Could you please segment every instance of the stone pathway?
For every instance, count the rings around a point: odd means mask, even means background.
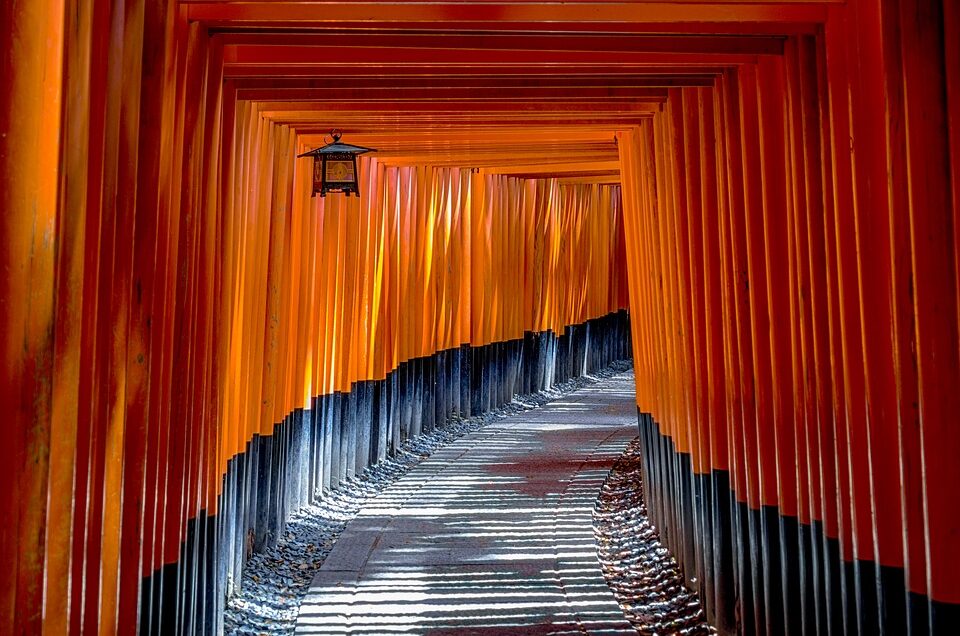
[[[585,634],[635,634],[605,582],[597,558],[592,521],[593,507],[608,471],[637,432],[633,373],[628,372],[575,392],[540,409],[495,422],[442,448],[368,503],[348,525],[319,570],[300,609],[296,634]]]

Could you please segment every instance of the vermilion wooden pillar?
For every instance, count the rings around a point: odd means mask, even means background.
[[[53,1],[23,5],[7,3],[0,10],[0,27],[6,35],[0,40],[0,69],[8,91],[0,105],[0,210],[0,325],[4,340],[0,363],[0,402],[4,409],[6,439],[0,446],[0,468],[3,485],[0,506],[7,521],[0,530],[0,560],[5,564],[0,580],[4,592],[0,600],[0,630],[11,632],[36,632],[41,628],[47,515],[44,504],[49,484],[53,374],[56,365],[54,339],[57,328],[54,279],[56,268],[56,212],[59,190],[60,112],[62,101],[63,2]],[[62,573],[66,554],[61,535],[53,543],[58,568]],[[57,473],[55,486],[63,481]]]
[[[957,622],[949,583],[934,574],[952,557],[940,539],[954,521],[930,512],[946,489],[922,478],[918,470],[929,461],[935,472],[954,443],[940,428],[950,398],[923,376],[924,363],[950,379],[956,367],[955,171],[948,122],[955,48],[948,44],[950,8],[938,2],[863,2],[830,9],[824,35],[788,41],[783,58],[770,57],[726,75],[716,84],[725,136],[716,153],[725,161],[707,168],[690,143],[690,109],[706,110],[684,94],[670,96],[671,119],[655,118],[656,150],[647,156],[621,143],[629,196],[641,201],[652,191],[652,208],[625,203],[629,259],[641,280],[647,271],[664,284],[667,322],[688,303],[697,304],[697,272],[710,270],[717,256],[686,250],[682,236],[670,243],[644,228],[642,218],[657,213],[659,224],[687,223],[707,201],[690,192],[690,163],[716,174],[725,229],[713,238],[725,272],[721,280],[727,404],[734,414],[725,433],[734,447],[732,489],[746,506],[734,506],[730,538],[741,631],[775,632],[780,624],[808,632],[847,628],[873,632],[948,633]],[[637,388],[640,410],[652,413],[672,455],[713,426],[701,412],[700,328],[694,315],[681,329],[693,336],[659,352],[644,333],[635,337],[639,380],[653,384],[669,376],[673,396],[692,395],[685,411],[670,407]],[[664,451],[649,449],[651,511],[661,524],[681,524],[685,499],[666,484],[686,479],[682,462],[661,461]],[[689,258],[690,278],[658,276],[644,253],[649,250],[679,254],[681,263]],[[683,163],[683,178],[648,184],[635,155],[668,174]],[[689,571],[702,565],[716,541],[691,560],[677,535],[663,532]],[[635,329],[653,333],[661,327],[635,298]],[[946,354],[924,362],[922,351],[933,342]],[[924,142],[931,152],[913,153]]]

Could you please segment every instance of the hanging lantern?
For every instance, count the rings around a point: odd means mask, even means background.
[[[338,129],[331,132],[333,141],[324,146],[302,154],[297,157],[313,156],[314,161],[312,197],[319,193],[322,198],[329,192],[342,192],[348,195],[352,192],[359,198],[358,173],[356,157],[361,154],[372,151],[372,149],[340,143],[341,133]]]

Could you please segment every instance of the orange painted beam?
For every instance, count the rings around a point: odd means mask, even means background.
[[[824,4],[842,4],[841,0],[788,0],[775,4],[762,1],[730,3],[720,2],[618,2],[602,0],[560,5],[534,0],[528,2],[420,3],[359,2],[355,3],[327,2],[306,4],[298,2],[186,2],[188,18],[216,26],[263,25],[274,23],[303,25],[348,22],[372,24],[388,24],[394,22],[426,24],[441,24],[448,21],[471,23],[550,22],[540,28],[556,29],[558,23],[633,23],[654,29],[689,28],[688,23],[726,24],[731,23],[752,23],[807,24],[823,22],[826,17]]]
[[[706,55],[720,54],[779,55],[783,53],[783,37],[726,35],[685,35],[681,37],[658,34],[617,34],[579,35],[571,32],[563,35],[528,33],[523,34],[483,33],[453,33],[405,32],[372,30],[368,32],[279,33],[237,34],[225,36],[224,55],[227,63],[288,59],[305,62],[325,58],[331,54],[336,58],[360,54],[361,49],[372,54],[378,49],[389,58],[405,49],[415,49],[432,56],[443,51],[473,51],[477,65],[482,64],[485,54],[503,51],[516,53],[521,51],[571,53],[589,53],[583,60],[592,59],[593,54],[616,53],[617,60],[629,61],[634,53],[694,53]],[[361,53],[355,60],[362,63],[364,59]],[[399,59],[408,59],[402,53]]]
[[[529,99],[515,102],[508,100],[461,100],[412,102],[387,100],[374,102],[364,101],[311,102],[307,101],[279,102],[255,102],[257,109],[265,117],[299,117],[362,116],[370,112],[392,113],[398,116],[415,115],[467,116],[495,111],[510,111],[519,117],[533,115],[579,113],[615,114],[627,116],[638,113],[651,113],[659,110],[659,104],[666,100],[666,95],[661,93],[638,101],[622,102],[599,100],[595,103],[587,105],[574,101]]]
[[[237,89],[237,97],[242,99],[273,101],[284,99],[289,95],[306,94],[315,89],[319,94],[339,89],[374,90],[432,89],[437,90],[475,88],[528,88],[577,89],[581,88],[612,89],[664,88],[677,85],[704,86],[711,85],[718,70],[714,73],[702,71],[695,73],[683,68],[676,68],[674,73],[650,73],[627,75],[564,74],[558,70],[556,74],[519,75],[485,74],[479,68],[474,75],[454,74],[446,75],[432,85],[427,85],[422,77],[395,74],[385,75],[341,75],[334,77],[276,78],[269,77],[230,80]],[[273,97],[260,98],[255,96],[262,93]]]
[[[274,89],[238,90],[237,98],[276,104],[281,101],[298,102],[387,102],[391,104],[399,102],[438,102],[453,101],[460,102],[507,101],[511,102],[555,100],[559,101],[604,103],[641,101],[648,102],[665,100],[665,91],[651,87],[628,88],[594,87],[560,87],[486,86],[462,88],[412,86],[407,88],[387,87],[377,87],[366,89],[348,89],[337,87],[322,89],[291,89],[280,92]]]
[[[568,162],[546,162],[524,165],[504,165],[480,169],[480,174],[521,174],[554,173],[599,172],[618,172],[620,168],[618,160],[606,161]]]
[[[241,86],[258,86],[263,83],[313,86],[341,78],[358,79],[373,79],[389,81],[393,78],[402,78],[410,80],[417,78],[431,78],[426,86],[437,86],[441,79],[483,78],[479,81],[490,81],[490,77],[503,77],[507,80],[532,76],[530,65],[505,63],[497,65],[495,70],[485,66],[472,66],[466,65],[450,66],[438,61],[430,63],[383,66],[379,64],[358,66],[347,64],[336,66],[324,66],[321,73],[311,66],[269,66],[248,65],[231,69],[227,80]],[[679,78],[712,76],[722,72],[725,66],[705,60],[697,63],[657,64],[623,66],[615,63],[566,65],[539,65],[535,70],[536,76],[546,78],[573,78],[587,80],[593,77],[607,77],[629,79],[645,76],[654,77],[659,81],[673,77]]]
[[[699,65],[704,63],[704,54],[666,50],[650,52],[622,51],[573,51],[444,49],[437,51],[426,49],[410,49],[382,50],[360,46],[335,48],[244,45],[226,45],[224,52],[224,69],[227,76],[243,75],[278,74],[309,71],[313,75],[322,75],[324,68],[345,66],[376,66],[382,71],[393,66],[404,67],[424,64],[434,67],[457,69],[465,67],[480,67],[488,69],[487,73],[499,66],[525,66],[528,72],[539,66],[562,66],[566,68],[607,66],[634,70],[644,67],[654,70],[659,65]],[[724,53],[711,53],[707,59],[711,65],[731,65],[755,62],[758,56],[754,53]]]

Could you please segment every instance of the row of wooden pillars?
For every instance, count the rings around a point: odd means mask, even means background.
[[[524,338],[477,347],[464,346],[404,362],[382,380],[357,382],[347,391],[314,398],[310,409],[296,409],[267,435],[255,435],[229,463],[215,515],[203,512],[189,523],[179,558],[142,581],[140,634],[193,633],[221,633],[224,601],[241,590],[243,565],[254,554],[276,544],[291,514],[361,476],[366,468],[393,455],[403,442],[462,419],[489,413],[512,401],[516,396],[540,392],[630,358],[629,315],[622,311],[568,327],[563,334],[526,332]]]
[[[960,520],[955,493],[960,432],[955,424],[960,406],[960,263],[958,247],[960,172],[960,54],[955,35],[958,15],[955,2],[893,0],[832,7],[821,31],[786,39],[783,53],[725,71],[712,88],[671,89],[665,110],[620,138],[638,402],[646,456],[647,495],[656,523],[723,633],[948,634],[960,629]]]

